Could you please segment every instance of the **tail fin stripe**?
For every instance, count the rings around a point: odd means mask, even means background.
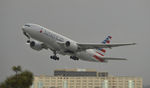
[[[110,43],[110,39],[113,37],[109,36],[102,42],[103,44]]]
[[[109,36],[107,36],[111,39],[113,37]]]
[[[99,61],[102,62],[103,62],[105,61],[96,55],[92,56]]]
[[[108,43],[110,43],[110,40],[105,41]]]
[[[105,53],[107,51],[105,49],[101,48],[99,48],[99,50]]]
[[[101,53],[97,52],[95,52],[102,56],[105,56]]]
[[[107,38],[104,38],[106,39],[101,42],[104,44],[109,44],[110,43],[110,39],[112,39],[112,37],[111,36],[107,36]],[[102,48],[98,48],[98,50],[102,51],[98,53],[102,56],[104,56],[104,54],[106,51],[106,50]]]

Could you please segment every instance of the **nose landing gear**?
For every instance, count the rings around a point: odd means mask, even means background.
[[[56,51],[52,52],[54,53],[54,55],[49,57],[54,60],[59,60],[59,57],[56,56]]]
[[[75,56],[70,56],[70,59],[77,60],[79,60],[79,58]]]
[[[59,60],[59,57],[58,57],[54,55],[55,56],[50,56],[51,59],[55,60]]]

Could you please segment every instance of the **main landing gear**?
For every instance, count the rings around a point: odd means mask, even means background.
[[[51,59],[55,60],[59,60],[59,57],[58,57],[54,55],[55,56],[50,56]]]
[[[49,57],[54,60],[59,60],[59,57],[56,56],[56,51],[54,51],[54,55]]]
[[[70,56],[70,59],[77,60],[79,60],[79,58],[75,56]]]

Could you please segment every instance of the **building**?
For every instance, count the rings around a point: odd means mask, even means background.
[[[96,70],[86,69],[58,69],[54,71],[54,76],[48,76],[44,75],[36,76],[34,77],[34,81],[32,87],[33,88],[142,88],[143,82],[141,77],[137,77],[119,76],[110,76],[109,77],[108,72],[97,72]]]
[[[54,76],[58,76],[71,77],[88,77],[86,76],[91,77],[98,77],[96,76],[103,77],[108,76],[108,72],[97,72],[96,70],[90,69],[58,69],[54,71]]]

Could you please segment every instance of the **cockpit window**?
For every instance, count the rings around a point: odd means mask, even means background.
[[[30,27],[30,25],[26,24],[25,25],[25,26]]]

